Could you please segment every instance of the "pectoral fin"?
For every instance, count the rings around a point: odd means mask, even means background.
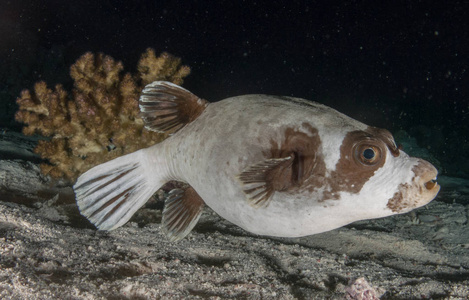
[[[183,238],[193,229],[201,215],[204,206],[204,202],[192,187],[189,186],[185,189],[172,189],[165,200],[165,206],[163,211],[162,226],[163,231],[168,236],[171,241],[177,241]]]
[[[262,162],[249,167],[238,176],[243,185],[244,191],[248,198],[250,204],[254,207],[263,207],[268,206],[272,195],[276,191],[281,191],[287,189],[291,184],[291,166],[296,156],[292,153],[292,155],[282,158],[276,158],[268,159]]]

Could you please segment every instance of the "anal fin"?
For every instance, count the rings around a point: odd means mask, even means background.
[[[171,190],[165,200],[165,206],[163,211],[162,226],[163,231],[171,241],[177,241],[183,238],[193,229],[201,215],[204,206],[204,202],[194,189],[190,186],[184,189],[175,189]]]

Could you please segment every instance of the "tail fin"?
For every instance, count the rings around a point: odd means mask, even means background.
[[[158,172],[154,172],[147,167],[151,165],[144,150],[139,151],[120,157],[95,167],[80,176],[74,186],[78,206],[81,214],[88,218],[98,229],[105,230],[112,230],[125,224],[138,209],[165,183],[164,174],[158,177]]]

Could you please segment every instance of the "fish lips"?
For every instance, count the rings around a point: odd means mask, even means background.
[[[420,159],[416,170],[414,170],[419,179],[418,182],[419,187],[419,191],[424,197],[428,199],[427,203],[434,199],[440,190],[440,186],[437,182],[437,178],[438,172],[436,168],[430,163],[424,160]]]

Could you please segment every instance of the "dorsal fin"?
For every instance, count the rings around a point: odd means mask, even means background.
[[[173,134],[198,117],[209,103],[193,94],[187,90],[173,83],[164,81],[155,81],[144,88],[139,99],[140,117],[144,120],[145,126],[148,130]]]
[[[201,215],[204,206],[204,202],[193,188],[190,186],[184,189],[175,189],[171,190],[165,200],[165,206],[163,211],[162,226],[163,232],[168,236],[171,241],[177,241],[183,238],[193,229]]]
[[[295,159],[295,154],[292,153],[291,155],[283,158],[276,158],[268,159],[260,163],[254,165],[242,172],[239,176],[239,178],[243,184],[244,188],[244,192],[247,196],[250,204],[254,207],[264,207],[268,206],[271,197],[274,192],[284,190],[290,186],[292,177],[291,166]]]

